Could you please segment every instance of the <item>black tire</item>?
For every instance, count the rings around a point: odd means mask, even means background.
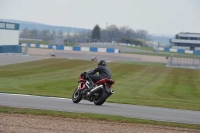
[[[79,88],[76,88],[72,96],[72,101],[75,103],[79,103],[82,99],[82,95],[80,90],[77,89]]]
[[[103,89],[102,90],[100,93],[100,97],[98,98],[94,98],[94,103],[95,105],[99,105],[99,106],[103,104],[109,96],[107,92]]]

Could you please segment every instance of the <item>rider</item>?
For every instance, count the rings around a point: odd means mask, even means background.
[[[112,74],[110,70],[106,65],[106,61],[105,60],[101,60],[98,62],[98,66],[90,73],[89,72],[89,76],[93,82],[96,82],[104,78],[112,79],[111,78]],[[95,74],[98,72],[99,72],[99,75]]]

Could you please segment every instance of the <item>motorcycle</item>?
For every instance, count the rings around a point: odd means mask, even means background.
[[[95,83],[91,83],[89,79],[89,74],[91,71],[90,69],[89,71],[82,73],[79,77],[79,82],[78,80],[79,85],[78,86],[75,90],[72,96],[72,100],[74,103],[78,103],[83,99],[85,99],[91,102],[94,102],[95,105],[102,105],[106,100],[109,97],[113,94],[114,94],[114,90],[110,88],[112,88],[112,86],[115,82],[114,80],[105,78],[100,80]]]

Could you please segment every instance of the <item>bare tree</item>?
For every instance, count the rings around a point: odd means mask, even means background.
[[[20,34],[20,37],[25,38],[29,37],[28,36],[29,30],[30,29],[26,28],[22,30]]]
[[[108,41],[119,40],[120,36],[119,37],[120,33],[119,35],[119,30],[117,26],[115,25],[111,25],[107,27],[107,37]]]
[[[67,39],[67,41],[80,42],[90,42],[92,37],[94,37],[93,34],[97,40],[103,42],[110,42],[114,41],[119,42],[124,38],[126,38],[122,40],[128,41],[130,41],[126,39],[134,39],[129,42],[134,42],[139,43],[135,40],[142,40],[145,42],[147,41],[145,40],[150,40],[150,36],[148,32],[148,31],[142,29],[134,30],[128,26],[117,27],[117,26],[113,24],[106,27],[106,29],[99,29],[101,28],[97,25],[93,28],[97,27],[97,31],[93,32],[94,30],[94,29],[91,31],[81,31],[72,35],[70,35],[70,40],[69,38],[69,34],[64,37],[63,30],[60,30],[57,32],[53,30],[54,31],[49,31],[49,29],[41,30],[40,31],[35,29],[30,30],[27,28],[23,29],[20,34],[20,37],[27,38],[39,39],[48,40],[56,38],[54,37],[59,37]]]
[[[149,40],[150,38],[150,36],[146,30],[145,30],[140,29],[136,31],[136,34],[137,38],[145,40]]]
[[[58,37],[63,37],[63,32],[64,31],[60,30],[58,32]]]
[[[56,35],[56,31],[54,30],[53,29],[50,33],[50,39],[56,38],[55,37]]]
[[[42,37],[44,40],[48,40],[50,35],[50,33],[49,29],[46,29],[41,31],[42,35]]]
[[[123,38],[127,38],[138,39],[148,40],[150,37],[150,36],[146,30],[142,30],[142,29],[136,31],[132,29],[127,26],[123,26],[118,28],[116,25],[111,25],[106,28],[107,29],[102,29],[101,32],[101,37],[102,37],[101,41],[108,42],[114,41],[113,40],[118,42],[119,41]]]
[[[37,29],[33,29],[29,31],[29,38],[36,39],[37,39],[38,35],[38,31],[39,32]]]

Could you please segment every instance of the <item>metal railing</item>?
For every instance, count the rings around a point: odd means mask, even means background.
[[[177,57],[169,56],[171,57],[167,57],[168,61],[167,66],[176,67],[185,68],[189,68],[200,69],[200,59],[196,58],[189,58]]]

